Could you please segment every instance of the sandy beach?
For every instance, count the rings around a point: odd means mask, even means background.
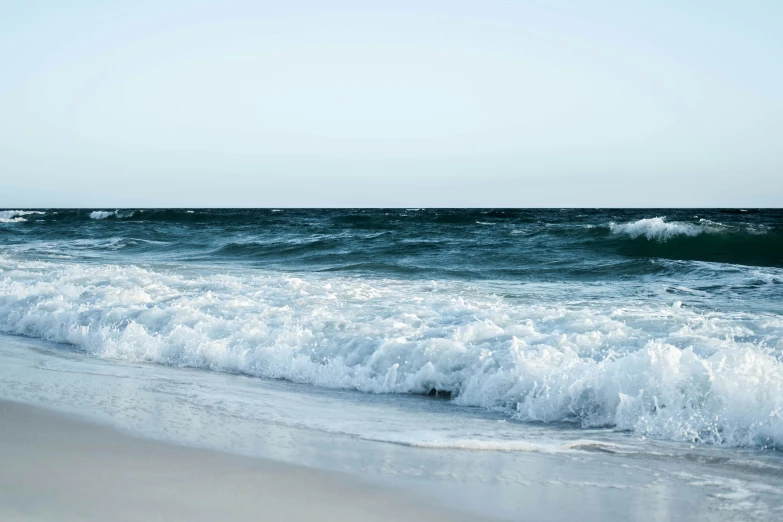
[[[446,510],[396,490],[370,486],[345,475],[259,459],[250,459],[224,453],[135,438],[106,427],[82,422],[71,417],[22,404],[0,401],[0,519],[7,522],[28,521],[210,521],[257,520],[405,521],[416,520],[443,521],[476,520],[480,518]]]

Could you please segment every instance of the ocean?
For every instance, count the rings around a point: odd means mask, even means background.
[[[763,519],[783,509],[783,342],[783,210],[687,209],[11,209],[0,211],[0,333],[36,341],[0,351],[0,397],[84,411],[153,436],[250,453],[274,452],[256,440],[272,428],[418,450],[463,456],[478,475],[487,459],[504,458],[503,473],[516,473],[532,453],[604,462],[642,462],[692,487],[711,490],[717,519]],[[302,444],[282,444],[291,460],[315,463],[323,456],[303,455]],[[363,467],[344,455],[328,465]],[[496,468],[473,480],[490,482],[499,476]],[[380,475],[395,467],[385,460],[374,465]],[[179,430],[166,423],[188,410]]]

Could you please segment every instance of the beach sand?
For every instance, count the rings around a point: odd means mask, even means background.
[[[4,522],[28,521],[223,521],[242,520],[300,521],[442,521],[479,520],[478,516],[459,513],[429,504],[424,498],[416,498],[408,492],[366,484],[350,476],[265,460],[135,438],[107,427],[87,423],[55,412],[11,402],[0,401],[0,518]]]

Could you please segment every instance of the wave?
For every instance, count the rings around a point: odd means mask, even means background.
[[[769,227],[761,226],[748,226],[728,225],[702,218],[696,223],[677,221],[667,222],[664,217],[654,217],[641,219],[630,223],[618,224],[613,222],[609,224],[609,228],[614,235],[623,234],[635,239],[643,236],[652,241],[664,242],[677,237],[695,237],[702,234],[725,235],[737,234],[756,235],[765,235],[770,231]]]
[[[173,224],[205,223],[212,222],[217,223],[239,225],[263,222],[268,219],[279,220],[287,219],[283,212],[276,209],[147,209],[119,209],[113,211],[97,210],[89,213],[88,217],[92,219],[99,219],[116,218],[134,222],[150,221]],[[80,211],[68,211],[66,215],[62,216],[63,219],[72,218],[83,219],[84,213]]]
[[[710,230],[691,223],[675,222],[667,223],[663,217],[656,217],[654,218],[641,219],[634,222],[623,224],[610,223],[609,228],[615,234],[625,234],[634,239],[641,236],[645,236],[649,240],[664,241],[673,237],[680,236],[696,236],[704,232]]]
[[[727,225],[701,218],[697,223],[678,221],[667,222],[664,217],[655,217],[622,224],[610,223],[609,247],[624,255],[634,257],[654,257],[681,260],[706,261],[746,265],[783,267],[783,234],[780,229],[758,225],[754,226],[742,224]],[[595,243],[598,248],[604,247],[599,243]]]
[[[123,219],[133,217],[136,213],[136,211],[130,210],[116,210],[111,212],[107,211],[92,211],[89,215],[90,219],[100,220],[105,219],[112,217],[119,219]]]
[[[610,426],[644,436],[673,440],[750,447],[783,447],[783,318],[777,314],[714,312],[707,313],[686,307],[597,300],[583,306],[556,302],[526,303],[488,293],[472,285],[453,281],[408,281],[314,275],[295,277],[283,273],[248,271],[230,275],[200,271],[159,271],[133,266],[21,261],[0,256],[0,331],[73,344],[97,356],[208,369],[374,393],[411,393],[448,392],[457,404],[487,408],[523,421],[568,422],[585,428]]]
[[[13,210],[5,210],[0,212],[0,223],[24,222],[28,220],[22,216],[40,214],[41,215],[45,214],[45,212],[37,211]]]

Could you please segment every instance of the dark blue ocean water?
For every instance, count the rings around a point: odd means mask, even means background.
[[[221,263],[281,270],[323,271],[428,278],[535,280],[607,279],[671,273],[676,265],[650,262],[656,260],[702,261],[752,266],[783,267],[783,210],[660,209],[626,210],[556,209],[552,210],[484,209],[334,209],[233,209],[61,210],[42,210],[40,214],[21,214],[12,210],[0,211],[0,247],[24,247],[33,256],[154,262]]]
[[[160,209],[68,210],[58,209],[23,215],[14,210],[0,211],[0,249],[32,259],[97,263],[203,265],[252,268],[291,272],[331,273],[345,276],[506,282],[509,290],[517,283],[551,282],[618,283],[683,280],[694,284],[692,289],[726,302],[744,300],[743,306],[783,311],[783,290],[763,276],[754,277],[756,267],[783,268],[783,210],[697,209],[532,209]]]

